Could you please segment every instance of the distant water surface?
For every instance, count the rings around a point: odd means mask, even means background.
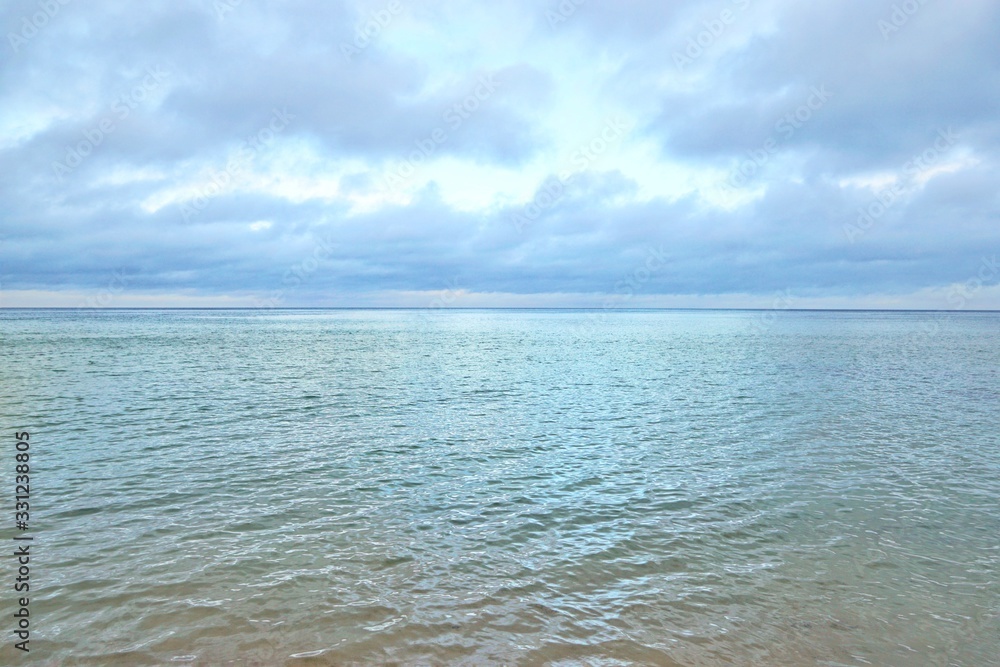
[[[14,429],[32,436],[33,656],[60,665],[720,665],[991,665],[1000,653],[998,570],[1000,547],[1000,314],[679,311],[0,311],[0,404],[3,408],[3,494],[12,492]],[[14,664],[6,622],[0,662]],[[5,515],[0,538],[10,543],[12,516]],[[2,586],[15,576],[6,558]]]

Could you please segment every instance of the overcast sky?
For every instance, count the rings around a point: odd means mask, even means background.
[[[674,1],[665,0],[463,1],[177,0],[128,3],[100,0],[17,0],[3,3],[0,66],[0,306],[667,306],[1000,308],[1000,4],[996,0]]]

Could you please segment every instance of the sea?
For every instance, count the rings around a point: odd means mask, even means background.
[[[9,553],[30,536],[30,656],[16,649],[16,558],[0,559],[0,663],[7,665],[514,665],[593,666],[983,666],[1000,664],[1000,312],[926,312],[631,310],[72,310],[0,310],[0,537]],[[17,433],[30,433],[30,522],[17,530],[14,516]]]

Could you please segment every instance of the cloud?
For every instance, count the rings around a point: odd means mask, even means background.
[[[1000,126],[1000,8],[986,0],[971,0],[957,7],[931,2],[794,3],[789,0],[694,2],[518,2],[492,6],[469,2],[153,2],[131,7],[103,0],[40,4],[34,0],[13,2],[0,22],[6,51],[0,69],[0,267],[4,304],[77,303],[82,295],[98,293],[117,275],[128,276],[113,304],[418,305],[428,296],[459,293],[468,305],[580,305],[615,299],[637,304],[761,304],[790,291],[806,304],[941,304],[942,294],[969,280],[1000,246],[998,178]]]

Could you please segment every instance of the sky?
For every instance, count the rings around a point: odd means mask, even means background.
[[[0,13],[0,307],[670,307],[999,309],[1000,289],[1000,6],[995,0],[850,0],[826,1],[513,0],[491,3],[456,0],[179,0],[126,3],[108,0],[12,0]]]

